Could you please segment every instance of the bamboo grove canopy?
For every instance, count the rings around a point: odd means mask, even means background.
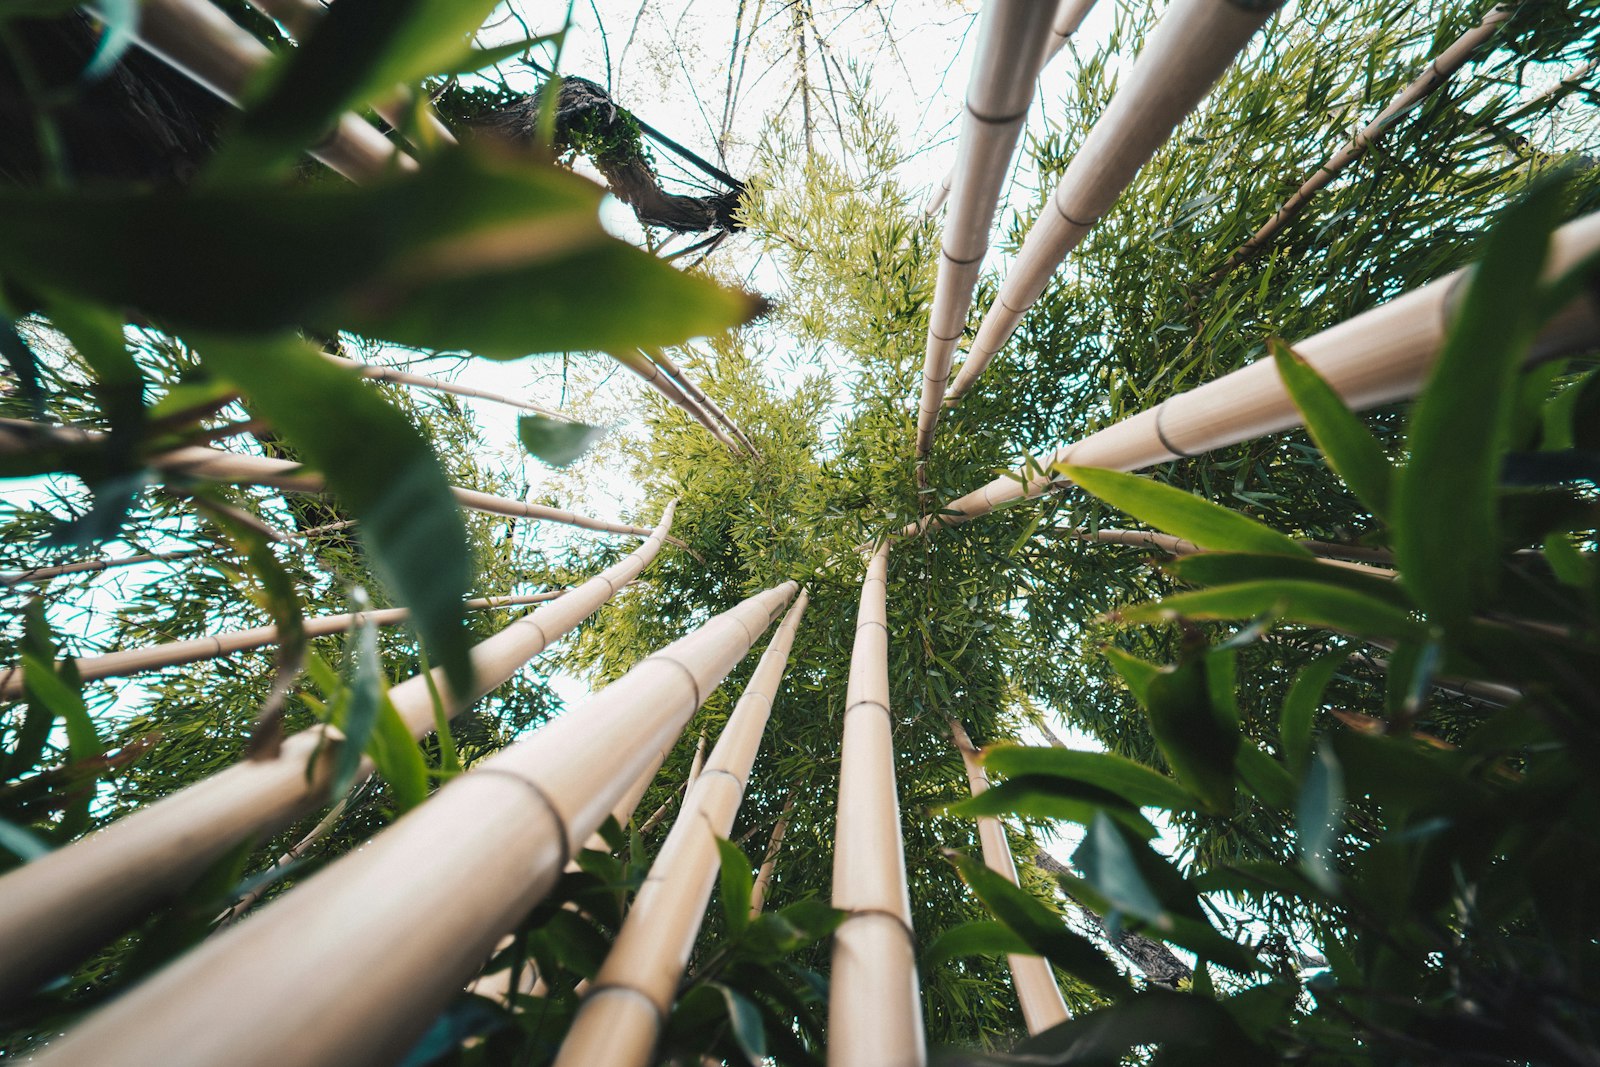
[[[44,2],[0,12],[0,825],[0,1051],[43,1064],[625,1064],[1592,1063],[1600,1044],[1600,790],[1591,771],[1600,748],[1600,12],[1577,2],[973,1],[914,31],[891,6],[725,4],[732,38],[709,79],[710,7],[694,48],[647,27],[602,37],[596,127],[554,129],[559,73],[588,77],[578,23],[492,0]],[[665,198],[708,175],[740,196],[735,225],[675,250],[672,233],[619,225],[586,163],[622,148]],[[910,117],[938,109],[902,41],[941,33],[959,113],[942,144]],[[682,107],[642,90],[639,33],[687,79]],[[708,141],[643,121],[652,110],[704,116]],[[789,95],[757,91],[774,61]]]

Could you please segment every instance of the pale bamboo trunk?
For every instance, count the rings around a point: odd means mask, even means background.
[[[433,391],[488,401],[530,412],[563,422],[574,421],[567,415],[518,398],[458,383],[403,371],[399,369],[366,364],[324,351],[324,356],[330,360],[353,369],[363,377],[373,380],[408,385]]]
[[[952,202],[946,217],[928,329],[915,448],[918,459],[926,457],[931,446],[955,350],[963,331],[1014,149],[1031,105],[1035,79],[1051,39],[1050,28],[1056,12],[1037,0],[988,0],[981,15],[978,46],[967,91]]]
[[[1001,349],[1048,284],[1061,262],[1108,210],[1179,124],[1198,104],[1272,12],[1269,7],[1248,8],[1231,0],[1173,0],[1110,102],[1085,139],[1029,233],[982,322],[966,360],[950,388],[946,403],[955,404]]]
[[[795,803],[794,793],[791,788],[772,831],[764,857],[752,887],[750,917],[754,919],[761,914],[775,874],[777,859],[789,825],[791,813]]]
[[[555,1060],[555,1067],[643,1067],[650,1062],[688,962],[719,867],[718,839],[727,837],[739,807],[807,600],[802,591],[774,636],[700,775],[693,778],[682,809],[634,901],[612,948],[588,992]]]
[[[828,1023],[830,1067],[919,1067],[926,1062],[921,1004],[896,787],[889,693],[886,594],[888,544],[872,554],[863,583],[844,713],[832,894],[833,906],[850,913],[834,935]]]
[[[1267,246],[1287,223],[1304,211],[1312,198],[1365,153],[1368,147],[1380,139],[1394,123],[1448,81],[1513,13],[1511,7],[1503,5],[1492,9],[1479,24],[1458,38],[1432,61],[1425,72],[1411,83],[1375,118],[1356,133],[1352,140],[1336,153],[1281,206],[1275,214],[1213,273],[1212,280],[1218,279]]]
[[[741,451],[740,445],[730,438],[708,413],[685,392],[674,378],[641,351],[611,352],[616,360],[636,375],[671,403],[681,409],[733,452]]]
[[[955,525],[1022,499],[1036,497],[1065,482],[1050,471],[1058,463],[1131,471],[1205,452],[1301,425],[1300,415],[1290,399],[1271,359],[1263,359],[1192,390],[1171,396],[1162,403],[1031,461],[1020,478],[1005,475],[946,505],[941,513],[907,527],[901,532],[911,537],[932,525]],[[1448,330],[1453,296],[1466,277],[1463,269],[1297,343],[1294,348],[1356,411],[1415,396],[1433,368]],[[1578,297],[1539,335],[1529,359],[1535,360],[1583,347],[1600,339],[1600,310],[1591,296]],[[1561,275],[1600,249],[1600,212],[1572,221],[1555,232],[1543,275],[1547,280]]]
[[[354,853],[348,854],[217,938],[213,938],[88,1018],[38,1055],[39,1064],[162,1063],[172,1067],[328,1067],[391,1063],[405,1053],[503,936],[552,888],[571,855],[592,835],[645,768],[671,745],[695,711],[795,595],[798,586],[789,582],[752,597],[642,661],[618,681],[451,782]]]
[[[19,995],[64,970],[153,907],[181,893],[211,862],[241,841],[264,838],[326,802],[340,734],[320,726],[286,739],[277,758],[242,762],[138,810],[92,834],[0,877],[0,1003]],[[667,535],[675,508],[672,504],[652,536],[629,557],[513,623],[471,650],[478,697],[501,685],[532,658],[588,617],[653,561]],[[393,687],[389,697],[412,735],[419,738],[435,729],[434,692],[449,692],[439,669],[431,680],[422,674]],[[369,760],[359,774],[371,772]]]
[[[682,369],[665,351],[657,349],[646,353],[651,359],[676,380],[683,390],[736,438],[752,456],[759,458],[760,454],[750,439],[742,430]]]
[[[278,643],[280,636],[278,626],[268,625],[193,639],[176,641],[77,659],[75,663],[81,679],[85,681],[128,676],[168,667],[221,657]],[[309,638],[345,632],[365,623],[382,626],[404,623],[410,616],[407,608],[387,608],[361,613],[347,613],[304,620],[304,633]],[[558,590],[543,594],[470,599],[462,604],[465,609],[475,610],[533,605],[555,599],[566,591]],[[0,701],[21,699],[25,690],[22,666],[12,666],[0,671]]]
[[[238,104],[259,72],[273,60],[272,52],[206,0],[144,0],[137,6],[138,22],[132,29],[136,40],[144,48],[228,102]],[[397,151],[381,133],[352,113],[345,113],[329,137],[306,151],[329,167],[353,181],[367,181],[381,176],[392,169],[415,170],[415,161]]]
[[[1026,1026],[1030,1034],[1037,1034],[1068,1020],[1069,1014],[1049,962],[1040,956],[1009,954],[1007,959]],[[986,866],[1018,885],[1015,862],[1001,822],[994,816],[981,816],[977,819],[982,853]],[[960,722],[952,718],[950,722],[953,740],[962,757],[972,795],[977,796],[989,789],[989,783],[978,759],[978,754],[968,734]]]

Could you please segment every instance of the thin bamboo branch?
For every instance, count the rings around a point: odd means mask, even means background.
[[[1447,82],[1498,29],[1513,14],[1510,5],[1500,5],[1493,8],[1479,24],[1459,37],[1430,63],[1424,73],[1408,85],[1369,123],[1360,129],[1348,143],[1331,157],[1282,204],[1274,215],[1234,252],[1224,264],[1213,272],[1211,280],[1215,282],[1268,246],[1284,226],[1304,211],[1312,198],[1359,158],[1407,113]]]
[[[342,735],[331,727],[317,727],[287,738],[276,758],[244,761],[138,810],[85,837],[0,877],[0,997],[4,1003],[65,970],[123,927],[184,890],[211,862],[241,841],[268,836],[325,803]],[[655,559],[671,525],[675,502],[649,539],[628,557],[508,626],[472,649],[476,699],[509,680],[522,666],[589,617]],[[435,693],[448,691],[440,669],[432,679],[420,674],[390,689],[389,698],[413,737],[425,737],[436,725]],[[372,771],[367,760],[359,774]]]
[[[609,353],[621,364],[640,378],[670,402],[682,410],[711,433],[717,440],[736,453],[741,451],[740,445],[730,438],[703,408],[684,391],[676,380],[642,351],[635,350]]]
[[[466,385],[402,371],[394,368],[366,364],[340,356],[324,352],[325,357],[353,369],[363,377],[373,380],[403,384],[438,392],[484,400],[527,411],[564,422],[574,421],[571,417],[554,410],[510,396]]]
[[[686,790],[692,791],[695,783],[704,768],[706,752],[706,736],[703,728],[699,735],[686,782]]]
[[[273,59],[271,51],[206,0],[145,0],[137,6],[138,20],[132,32],[140,46],[228,102],[238,104],[257,75]],[[373,180],[393,169],[415,169],[416,162],[399,151],[383,135],[354,114],[345,113],[330,136],[307,152],[351,181]]]
[[[664,350],[648,350],[647,355],[673,377],[688,395],[698,403],[739,441],[751,455],[760,458],[760,452],[742,430],[682,369]]]
[[[1230,0],[1173,0],[1106,108],[1085,139],[1028,235],[980,326],[963,367],[951,385],[945,403],[955,405],[999,351],[1044,290],[1060,264],[1121,195],[1139,171],[1201,100],[1271,13],[1274,4],[1247,5]]]
[[[808,598],[802,590],[778,628],[699,776],[692,773],[682,812],[662,846],[612,948],[583,1001],[555,1061],[555,1067],[583,1067],[599,1063],[614,1067],[641,1067],[650,1062],[689,959],[719,867],[718,839],[727,837],[737,813]]]
[[[795,802],[795,795],[792,787],[771,833],[762,863],[755,878],[752,889],[750,915],[753,919],[761,914],[774,877],[777,859],[790,822],[791,815]]]
[[[914,537],[932,525],[956,525],[1023,499],[1032,498],[1067,484],[1052,469],[1058,463],[1131,471],[1223,447],[1301,425],[1300,415],[1284,388],[1272,360],[1264,359],[1181,394],[1048,454],[1033,458],[1022,472],[1003,476],[947,504],[940,513],[907,526],[901,534]],[[1432,369],[1449,328],[1455,293],[1467,274],[1460,270],[1295,344],[1296,349],[1354,410],[1362,410],[1416,395]],[[1600,342],[1600,306],[1591,295],[1580,296],[1545,326],[1529,353],[1532,362]],[[1542,276],[1548,279],[1562,275],[1600,249],[1600,212],[1567,223],[1555,232]]]
[[[174,641],[80,658],[74,662],[83,681],[130,676],[169,667],[222,657],[279,643],[280,631],[275,624],[216,634],[201,638]],[[404,623],[409,617],[409,609],[401,607],[304,619],[305,637],[312,638],[346,632],[365,623],[382,626]],[[462,604],[466,610],[481,610],[538,604],[564,596],[564,589],[539,594],[469,599]],[[18,700],[24,695],[23,667],[12,666],[0,670],[0,700]]]
[[[162,1062],[175,1067],[228,1063],[240,1067],[310,1067],[391,1062],[402,1057],[503,936],[552,889],[569,858],[596,829],[652,760],[670,748],[690,717],[798,592],[790,582],[756,595],[642,661],[618,681],[451,782],[362,847],[334,862],[242,923],[186,954],[138,987],[91,1015],[38,1055],[40,1065]],[[303,956],[306,944],[318,947],[314,961]]]
[[[33,568],[18,572],[0,573],[0,585],[9,586],[24,583],[33,583],[60,576],[81,573],[94,573],[121,567],[153,562],[167,562],[207,555],[213,552],[214,548],[191,548],[162,552],[141,553],[111,559],[82,561],[61,565]],[[294,533],[280,533],[272,539],[279,541],[300,540],[354,526],[356,520],[344,520]]]
[[[978,48],[967,90],[952,202],[945,223],[927,335],[915,448],[918,460],[925,458],[931,446],[955,350],[965,325],[1012,156],[1032,102],[1035,79],[1044,60],[1056,11],[1036,0],[989,0],[982,12]]]
[[[1080,540],[1153,548],[1174,556],[1197,554],[1206,551],[1191,541],[1150,531],[1127,530],[1103,528],[1095,531],[1074,530],[1069,535]],[[1342,568],[1375,577],[1390,579],[1398,578],[1398,572],[1390,568],[1333,558],[1326,552],[1327,548],[1339,548],[1319,542],[1300,541],[1298,542],[1319,556],[1324,565]]]
[[[1007,960],[1026,1026],[1030,1034],[1036,1034],[1068,1020],[1069,1014],[1049,962],[1040,956],[1008,954]],[[1001,821],[993,816],[981,816],[977,819],[982,854],[986,866],[1015,884],[1019,884],[1015,862]],[[950,725],[953,741],[962,758],[972,795],[977,796],[989,789],[989,783],[970,737],[958,719],[950,718]]]
[[[919,1067],[927,1061],[916,965],[917,945],[911,921],[896,785],[889,691],[886,597],[888,543],[872,554],[863,582],[845,704],[832,887],[832,905],[849,913],[834,935],[828,1023],[830,1067]]]

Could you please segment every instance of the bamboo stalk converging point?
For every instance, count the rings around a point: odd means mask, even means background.
[[[267,625],[192,639],[175,641],[81,658],[74,661],[80,677],[84,681],[133,675],[163,668],[217,658],[278,643],[281,633],[276,625]],[[304,619],[304,633],[307,638],[343,633],[367,623],[382,627],[406,622],[410,615],[409,609],[400,607]],[[462,604],[466,610],[482,610],[539,604],[563,596],[565,589],[538,594],[469,599]],[[0,700],[20,700],[24,692],[23,670],[19,665],[0,669]]]
[[[266,837],[326,802],[341,734],[330,727],[316,727],[286,739],[277,758],[241,762],[125,816],[98,831],[0,877],[0,1002],[19,996],[67,968],[156,904],[182,892],[211,862],[241,841]],[[595,612],[655,559],[672,524],[674,501],[649,539],[628,557],[511,624],[473,648],[474,700],[506,682],[526,663]],[[432,676],[417,675],[390,689],[389,698],[413,737],[422,738],[436,727],[435,693],[448,691],[440,668]],[[371,773],[369,760],[358,773]]]
[[[404,1053],[504,935],[552,888],[570,857],[591,836],[644,769],[674,742],[691,716],[795,596],[798,586],[788,582],[751,597],[642,661],[621,679],[448,784],[357,851],[344,856],[234,928],[193,950],[134,990],[90,1016],[38,1056],[40,1065],[113,1062],[291,1067],[389,1063]],[[305,943],[320,946],[314,961],[299,952]]]
[[[1009,954],[1007,960],[1026,1026],[1030,1034],[1036,1034],[1068,1020],[1069,1014],[1049,962],[1040,956]],[[985,865],[1017,885],[1018,879],[1014,858],[1000,820],[993,816],[981,816],[977,819],[982,854]],[[950,726],[954,743],[961,755],[973,797],[989,789],[989,782],[978,758],[978,753],[964,727],[958,720],[951,718]]]
[[[1273,11],[1275,4],[1246,4],[1229,0],[1174,0],[1148,38],[1128,75],[1085,139],[1031,230],[981,323],[966,360],[948,391],[945,404],[956,404],[1011,336],[1023,317],[1043,293],[1058,266],[1114,204],[1139,171],[1201,100]]]
[[[694,775],[680,814],[656,858],[601,969],[585,997],[555,1061],[556,1067],[582,1067],[601,1063],[613,1067],[642,1067],[649,1062],[671,1009],[718,873],[718,839],[728,835],[740,804],[808,597],[802,590],[780,625],[698,777]]]
[[[771,833],[763,860],[755,878],[752,888],[750,915],[753,919],[761,914],[774,877],[777,860],[784,839],[786,835],[795,801],[795,793],[791,787]]]
[[[1286,225],[1305,210],[1312,198],[1359,158],[1401,118],[1449,80],[1513,13],[1509,5],[1493,7],[1480,23],[1459,37],[1430,63],[1424,73],[1408,85],[1370,122],[1296,190],[1269,219],[1212,274],[1211,280],[1216,281],[1265,248]]]
[[[1021,473],[1004,475],[945,505],[941,512],[902,529],[902,536],[916,536],[931,527],[960,524],[1022,499],[1033,498],[1067,483],[1052,471],[1057,463],[1131,471],[1217,449],[1303,424],[1271,360],[1263,359],[1191,390],[1171,396],[1159,404],[1046,455],[1033,458]],[[1294,348],[1354,410],[1362,410],[1416,395],[1440,354],[1451,320],[1454,295],[1470,268],[1455,272],[1297,343]],[[1600,303],[1588,294],[1578,297],[1545,326],[1529,353],[1533,362],[1600,342]],[[1600,250],[1600,213],[1591,214],[1561,226],[1553,235],[1542,277],[1557,278]]]
[[[1050,28],[1056,12],[1035,0],[990,0],[983,9],[978,48],[967,91],[952,203],[946,217],[927,335],[915,448],[919,460],[930,450],[956,346],[963,332],[1011,159],[1032,102],[1035,79],[1051,39]]]
[[[919,1067],[927,1061],[916,963],[917,947],[911,920],[896,784],[889,693],[886,599],[888,543],[883,543],[870,558],[862,588],[849,677],[844,718],[832,888],[832,906],[850,913],[834,934],[828,1022],[830,1067]]]

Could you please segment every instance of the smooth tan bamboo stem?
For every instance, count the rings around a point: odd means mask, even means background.
[[[169,1067],[322,1067],[390,1063],[401,1057],[504,935],[552,888],[568,860],[600,825],[646,767],[672,744],[691,716],[795,595],[798,586],[790,582],[755,595],[642,661],[618,681],[449,783],[357,851],[344,856],[228,931],[191,951],[138,987],[93,1014],[38,1056],[40,1065],[161,1062]]]
[[[739,452],[741,448],[712,418],[708,413],[680,387],[679,383],[660,366],[641,351],[611,352],[614,358],[674,405],[683,411],[732,451]]]
[[[19,995],[64,970],[156,904],[182,892],[211,862],[241,841],[266,837],[325,803],[341,734],[320,726],[286,739],[277,758],[244,761],[138,810],[94,833],[0,877],[0,1003]],[[476,697],[498,688],[531,659],[587,618],[655,559],[672,523],[673,503],[650,538],[628,557],[508,626],[472,649]],[[426,675],[415,676],[389,690],[390,699],[413,737],[421,737],[435,729],[435,694],[449,691],[438,669],[431,683]],[[359,774],[371,773],[369,761]]]
[[[1061,0],[1050,28],[1047,49],[1040,66],[1041,73],[1062,50],[1077,31],[1094,5],[1095,0]],[[932,217],[944,206],[957,179],[958,164],[950,169],[928,198],[923,209],[927,216]]]
[[[1014,150],[1032,102],[1034,83],[1051,39],[1050,29],[1056,13],[1050,5],[1033,0],[987,0],[980,18],[979,44],[967,90],[952,202],[946,217],[928,328],[915,447],[917,458],[924,459],[930,450],[957,343],[962,335]]]
[[[268,49],[206,0],[143,0],[137,6],[138,20],[132,34],[142,47],[226,101],[238,105],[258,72],[274,59]],[[355,115],[346,112],[326,140],[308,149],[309,154],[352,181],[373,180],[393,169],[415,169],[417,163],[400,152],[382,134]]]
[[[774,877],[777,860],[783,840],[786,835],[795,801],[794,793],[791,788],[771,833],[762,863],[755,878],[752,889],[750,915],[753,919],[761,914]]]
[[[1226,262],[1211,275],[1214,282],[1268,246],[1283,227],[1304,211],[1312,198],[1359,158],[1401,118],[1448,81],[1497,30],[1512,14],[1511,6],[1501,5],[1493,8],[1479,24],[1459,37],[1430,63],[1424,73],[1408,85],[1369,123],[1360,129],[1348,143],[1330,158],[1286,200],[1273,216],[1232,254]]]
[[[134,675],[154,670],[221,657],[278,643],[281,633],[276,625],[266,625],[199,638],[167,642],[150,646],[85,657],[76,660],[79,676],[85,681]],[[346,632],[365,623],[382,626],[404,623],[410,616],[407,608],[387,608],[361,613],[347,613],[304,619],[306,637],[317,637]],[[558,590],[540,594],[469,599],[462,604],[468,610],[481,610],[538,604],[560,597],[566,591]],[[20,700],[24,691],[22,667],[13,666],[0,670],[0,700]]]
[[[910,537],[933,525],[954,525],[1066,484],[1051,469],[1057,463],[1130,471],[1205,452],[1301,425],[1300,415],[1284,388],[1272,359],[1259,360],[1031,461],[1021,473],[1005,475],[947,504],[943,511],[901,531]],[[1433,368],[1450,325],[1454,296],[1467,274],[1460,270],[1295,344],[1295,348],[1353,409],[1362,410],[1416,395]],[[1530,351],[1530,361],[1592,345],[1600,336],[1600,309],[1592,296],[1581,296],[1548,323]],[[1543,273],[1545,279],[1557,278],[1600,249],[1600,212],[1566,224],[1554,233]]]
[[[191,548],[164,552],[142,553],[110,559],[82,561],[62,565],[32,568],[21,572],[0,573],[0,585],[10,586],[26,582],[38,582],[55,577],[79,573],[93,573],[121,567],[153,562],[166,562],[206,555],[212,552],[213,548]],[[291,534],[280,534],[272,539],[278,541],[300,540],[354,526],[356,520],[344,520]]]
[[[1069,1014],[1049,962],[1040,956],[1009,954],[1007,959],[1027,1030],[1031,1034],[1036,1034],[1068,1020]],[[1014,858],[1000,820],[993,816],[980,816],[977,821],[982,855],[986,866],[1015,884],[1019,884]],[[980,795],[989,788],[989,782],[978,758],[978,752],[960,721],[952,718],[950,724],[953,741],[962,758],[972,795]]]
[[[325,491],[324,479],[293,462],[266,457],[245,455],[189,445],[146,457],[147,464],[165,474],[218,482],[269,486],[283,491],[317,493]],[[470,510],[516,518],[532,518],[597,531],[641,537],[650,537],[650,531],[641,527],[602,520],[560,509],[454,486],[450,490],[458,504]],[[12,419],[0,419],[0,455],[21,453],[43,445],[71,448],[103,445],[103,433]]]
[[[752,456],[760,457],[759,451],[743,431],[683,370],[664,350],[650,350],[646,354],[664,370],[671,375],[687,394],[739,441]]]
[[[808,597],[801,591],[773,637],[699,776],[692,776],[681,814],[664,842],[597,977],[589,989],[555,1060],[555,1067],[641,1067],[654,1061],[652,1056],[686,968],[719,867],[718,839],[727,837],[739,808]]]
[[[1246,6],[1233,0],[1172,0],[1107,107],[1088,134],[1028,235],[980,326],[964,364],[949,389],[946,404],[955,404],[1003,347],[1023,317],[1041,295],[1060,264],[1100,218],[1106,214],[1139,171],[1201,100],[1271,13],[1271,4]]]
[[[432,391],[488,401],[541,415],[545,417],[565,422],[575,421],[568,416],[554,410],[511,396],[458,383],[381,366],[366,364],[324,351],[324,357],[353,369],[363,377],[373,380],[407,385]]]
[[[919,1067],[927,1061],[916,962],[917,948],[911,920],[896,784],[889,690],[886,597],[888,543],[872,554],[863,583],[849,676],[844,717],[832,889],[832,906],[850,913],[834,933],[828,1025],[830,1067]]]

